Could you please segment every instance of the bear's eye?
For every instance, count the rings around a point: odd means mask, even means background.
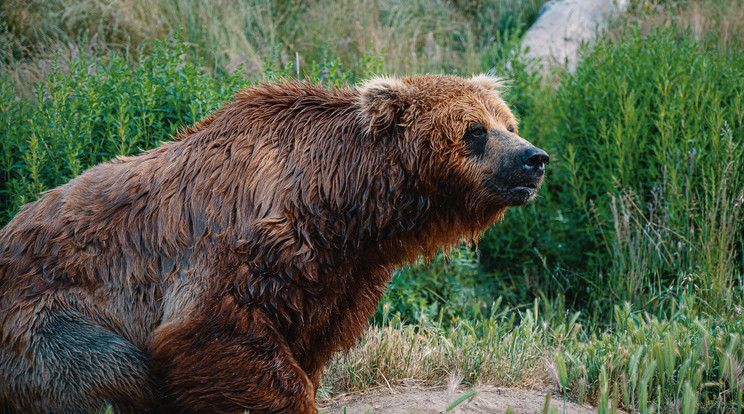
[[[515,133],[516,129],[514,125],[513,124],[509,124],[507,127],[507,130],[512,133]]]
[[[487,131],[484,126],[476,124],[469,127],[466,131],[463,137],[464,142],[469,151],[468,155],[475,156],[481,156],[485,151],[485,147],[487,140]]]

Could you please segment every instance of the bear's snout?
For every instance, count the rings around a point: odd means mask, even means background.
[[[532,146],[523,151],[520,157],[520,166],[525,172],[536,177],[542,176],[544,174],[545,166],[549,163],[550,157],[546,152],[536,147]]]
[[[549,163],[550,157],[545,151],[534,146],[519,138],[520,144],[515,147],[506,156],[502,156],[501,161],[497,162],[494,175],[488,180],[488,184],[499,200],[507,206],[518,206],[523,205],[534,199],[545,175],[545,166]]]

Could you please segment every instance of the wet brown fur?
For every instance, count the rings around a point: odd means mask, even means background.
[[[323,365],[335,351],[348,349],[361,336],[395,267],[454,245],[464,238],[473,240],[502,214],[506,204],[482,183],[490,168],[467,157],[461,138],[470,123],[480,123],[498,132],[517,122],[497,93],[498,81],[484,76],[473,78],[423,76],[403,79],[377,78],[357,88],[329,90],[302,83],[267,84],[241,91],[234,100],[171,142],[137,156],[101,164],[25,206],[0,233],[0,412],[91,412],[107,400],[119,412],[159,411],[192,412],[311,413]]]

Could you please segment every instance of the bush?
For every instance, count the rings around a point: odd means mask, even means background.
[[[535,87],[536,78],[518,64],[512,66],[515,82],[509,93],[522,120],[522,135],[550,153],[551,159],[541,196],[529,207],[509,210],[503,224],[495,226],[482,242],[484,270],[510,278],[527,277],[526,288],[564,294],[574,307],[607,315],[613,304],[628,301],[641,308],[661,309],[660,303],[689,286],[699,292],[715,310],[730,304],[741,291],[742,259],[742,210],[744,175],[744,54],[707,48],[689,36],[677,37],[668,31],[656,30],[646,35],[630,29],[617,42],[600,42],[572,75],[564,73],[556,90]]]
[[[5,76],[0,82],[0,118],[2,150],[0,161],[0,209],[3,224],[25,203],[35,200],[41,192],[66,182],[91,166],[118,156],[132,155],[155,146],[174,135],[179,129],[192,123],[213,110],[246,82],[234,74],[219,82],[199,71],[196,66],[184,60],[185,46],[178,42],[156,42],[151,55],[144,59],[139,67],[132,67],[124,56],[114,56],[105,66],[83,57],[73,61],[68,74],[56,71],[43,83],[38,83],[36,104],[27,103],[14,96],[14,85]]]
[[[449,258],[440,255],[430,263],[419,263],[402,269],[395,273],[373,320],[377,325],[384,325],[389,316],[398,317],[410,323],[420,323],[424,320],[437,321],[440,325],[447,326],[461,319],[476,320],[479,314],[487,313],[490,303],[482,302],[485,296],[477,289],[487,285],[480,280],[481,273],[475,253],[463,248],[449,254]]]

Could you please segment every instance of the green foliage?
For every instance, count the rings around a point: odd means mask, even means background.
[[[616,328],[611,331],[590,335],[581,341],[570,341],[559,346],[571,377],[567,389],[575,397],[581,389],[598,400],[599,412],[609,412],[620,405],[627,411],[645,413],[662,411],[687,412],[736,412],[742,408],[739,396],[744,386],[743,366],[744,354],[741,342],[744,331],[741,313],[724,320],[712,319],[696,311],[695,296],[683,296],[669,319],[659,319],[646,313],[635,311],[628,304],[614,308],[613,317]]]
[[[97,414],[114,414],[114,412],[113,408],[110,404],[106,403],[102,405],[102,406],[97,412]]]
[[[186,47],[180,42],[156,42],[151,54],[144,58],[138,67],[132,67],[124,56],[114,56],[106,66],[83,56],[72,62],[68,73],[54,71],[44,83],[38,83],[35,103],[29,104],[15,97],[13,83],[5,76],[0,82],[0,141],[2,145],[0,156],[0,207],[3,223],[22,205],[36,199],[40,192],[69,181],[88,167],[118,156],[132,155],[155,146],[215,109],[246,81],[237,76],[228,76],[218,82],[184,59]]]
[[[445,410],[445,412],[449,412],[465,401],[469,399],[474,397],[478,392],[478,390],[477,389],[473,389],[468,392],[462,395],[450,404],[449,404]]]
[[[509,210],[503,224],[497,225],[481,243],[483,268],[507,278],[526,278],[525,289],[532,291],[563,292],[573,307],[604,315],[611,304],[629,301],[640,307],[661,310],[664,302],[688,287],[696,289],[717,312],[730,306],[741,293],[742,257],[742,208],[744,180],[744,54],[709,48],[688,36],[678,37],[659,29],[646,35],[629,29],[620,40],[600,42],[573,74],[562,73],[557,89],[535,87],[539,80],[518,62],[510,67],[516,81],[507,92],[522,120],[521,134],[550,153],[551,159],[541,196],[529,207]]]
[[[337,355],[323,377],[321,388],[323,395],[360,390],[413,378],[420,384],[445,385],[453,374],[461,375],[465,384],[491,383],[511,387],[532,384],[544,377],[545,367],[539,361],[549,359],[548,369],[554,382],[565,396],[583,404],[594,404],[602,414],[624,411],[642,413],[683,412],[738,413],[744,407],[741,400],[744,389],[744,320],[740,307],[721,317],[709,316],[703,311],[707,306],[695,295],[685,294],[671,301],[669,317],[659,318],[625,304],[611,308],[612,329],[601,331],[583,325],[577,314],[554,310],[556,305],[537,299],[532,307],[517,312],[496,304],[490,314],[471,320],[461,319],[456,323],[423,318],[414,325],[402,323],[397,315],[374,327],[350,352]]]
[[[489,45],[498,45],[511,33],[523,33],[537,18],[538,12],[544,1],[536,0],[454,0],[455,4],[461,7],[472,20],[479,43],[488,49]]]
[[[479,282],[482,276],[475,253],[463,248],[450,254],[447,258],[440,254],[431,264],[420,263],[400,270],[395,274],[373,319],[377,324],[384,325],[391,315],[412,323],[435,319],[445,326],[455,323],[460,319],[472,320],[477,318],[480,312],[487,311],[486,303],[482,303],[479,298],[486,296],[477,294],[476,289],[484,284]]]
[[[455,323],[428,319],[424,316],[417,325],[406,324],[397,316],[392,317],[380,326],[374,327],[350,352],[337,354],[323,377],[320,388],[325,395],[368,388],[388,382],[395,383],[408,378],[415,378],[419,383],[441,385],[450,380],[453,373],[459,374],[465,384],[491,383],[515,385],[524,385],[529,383],[537,372],[544,369],[538,362],[543,358],[544,347],[548,346],[544,330],[538,317],[534,310],[527,310],[517,315],[495,305],[493,314],[471,320],[462,319]]]

